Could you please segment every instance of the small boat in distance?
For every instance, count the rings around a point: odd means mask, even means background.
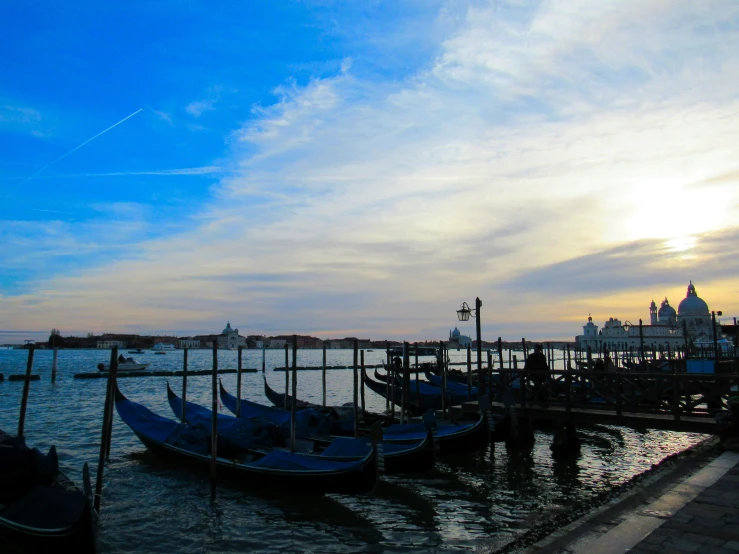
[[[119,361],[117,367],[119,371],[133,371],[144,370],[151,364],[147,363],[137,363],[134,359],[129,357],[124,360],[126,361]],[[103,363],[99,363],[97,367],[98,367],[99,371],[110,371],[110,365]]]
[[[142,354],[145,352],[141,349],[139,348],[135,350],[128,350],[128,353],[135,354]]]
[[[155,354],[166,354],[167,351],[175,350],[175,346],[173,344],[163,343],[156,343],[152,349]]]

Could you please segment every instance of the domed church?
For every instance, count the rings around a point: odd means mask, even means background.
[[[576,336],[576,342],[581,349],[586,349],[589,345],[593,350],[605,347],[611,350],[627,350],[631,348],[639,348],[643,339],[645,348],[668,349],[682,348],[687,341],[696,345],[706,345],[713,344],[712,316],[706,302],[698,296],[695,287],[690,280],[686,297],[679,303],[677,313],[665,296],[658,310],[654,299],[650,305],[650,325],[642,325],[641,336],[638,324],[626,323],[622,324],[620,320],[611,317],[604,325],[603,329],[598,332],[598,326],[592,323],[592,318],[588,317],[588,322],[583,328],[583,335]],[[726,342],[717,323],[717,337]]]

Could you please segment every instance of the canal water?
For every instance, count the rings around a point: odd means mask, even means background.
[[[432,472],[419,476],[388,476],[375,494],[369,496],[256,494],[245,488],[219,485],[217,500],[211,503],[208,475],[186,468],[173,468],[152,457],[116,413],[113,429],[111,459],[106,469],[101,515],[100,547],[103,552],[169,553],[176,552],[313,552],[320,553],[442,551],[473,551],[485,543],[486,549],[502,545],[550,515],[561,512],[625,482],[666,458],[705,439],[706,435],[660,431],[643,432],[604,425],[580,430],[584,445],[577,460],[555,461],[549,449],[552,436],[538,431],[533,449],[523,452],[507,449],[502,443],[475,454],[442,458]],[[25,429],[28,444],[44,450],[56,443],[63,471],[80,483],[83,463],[88,462],[95,478],[102,422],[105,379],[73,379],[75,373],[97,371],[96,364],[109,361],[109,350],[60,350],[57,383],[51,384],[52,350],[36,350],[34,370],[42,379],[31,383]],[[17,428],[23,382],[8,382],[7,376],[25,372],[28,351],[0,349],[0,370],[7,380],[0,383],[0,428],[13,433]],[[143,404],[160,415],[174,418],[166,400],[166,380],[177,391],[181,390],[181,377],[120,378],[119,387],[132,400]],[[277,391],[284,388],[284,372],[272,370],[285,362],[284,351],[266,351],[266,372],[243,374],[242,396],[267,405],[263,392],[263,374]],[[339,404],[352,401],[352,370],[327,370],[328,403]],[[129,355],[157,370],[181,370],[184,352],[177,350],[159,356],[150,351]],[[321,371],[301,371],[298,375],[299,398],[321,403]],[[188,400],[210,406],[210,380],[209,375],[188,377]],[[212,350],[190,350],[189,370],[212,368]],[[352,350],[328,350],[327,366],[352,365]],[[298,366],[321,366],[322,351],[304,350],[297,354]],[[244,367],[261,368],[262,351],[244,350]],[[219,351],[219,368],[236,368],[236,351]],[[368,410],[384,411],[385,400],[368,390],[366,396]],[[365,352],[366,364],[382,363],[386,354],[380,350]],[[224,386],[235,395],[236,375],[222,375]],[[451,351],[452,361],[465,361],[467,353]]]

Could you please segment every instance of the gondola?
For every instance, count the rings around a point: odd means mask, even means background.
[[[329,417],[332,434],[341,435],[352,434],[354,427],[354,412],[353,403],[348,403],[341,406],[322,406],[297,399],[296,408],[300,409],[302,405],[306,409],[313,409]],[[270,402],[277,408],[284,409],[285,403],[285,395],[276,391],[270,387],[265,377],[264,382],[265,394]],[[368,426],[379,420],[383,424],[389,424],[390,416],[385,414],[379,414],[360,410],[360,424]],[[287,405],[289,409],[292,396],[288,394],[288,401]]]
[[[327,416],[331,427],[330,431],[332,434],[343,435],[352,433],[354,428],[354,410],[353,405],[343,406],[326,406],[326,407],[297,399],[296,402],[296,409],[313,409]],[[268,399],[275,407],[289,410],[293,401],[292,395],[287,395],[287,404],[285,401],[286,395],[273,390],[269,385],[264,376],[264,392]]]
[[[233,479],[240,485],[251,489],[311,493],[364,494],[374,490],[379,478],[378,452],[374,440],[365,457],[357,461],[345,462],[326,460],[278,450],[267,452],[246,448],[235,458],[216,457],[218,475]],[[120,417],[152,453],[183,463],[208,469],[211,463],[209,430],[200,425],[182,424],[155,414],[142,405],[130,401],[116,388],[116,408]]]
[[[438,446],[440,454],[453,454],[481,449],[487,446],[489,442],[488,419],[482,412],[476,421],[443,422],[437,425],[434,431],[434,438]],[[423,424],[413,424],[394,424],[383,430],[383,441],[401,443],[418,439],[424,431]]]
[[[391,379],[391,373],[387,372],[386,374],[381,374],[376,367],[374,370],[374,377],[378,382],[388,383]],[[402,382],[402,377],[401,373],[396,371],[395,374],[395,387],[399,386]]]
[[[435,461],[433,434],[429,428],[421,439],[407,443],[379,441],[383,448],[384,472],[389,474],[427,471],[432,468]],[[302,453],[318,456],[324,459],[343,460],[348,461],[357,458],[371,439],[365,434],[358,442],[354,438],[329,436],[314,436],[297,434],[296,436],[304,440],[298,441]],[[210,421],[212,411],[191,402],[186,402],[186,417],[189,422],[198,421]],[[175,394],[168,385],[167,388],[170,407],[176,415],[181,414],[183,400]],[[235,412],[236,399],[221,386],[222,403],[229,409]],[[219,414],[218,419],[219,430],[223,423],[230,424],[237,421],[236,417]]]
[[[0,552],[32,552],[37,553],[77,552],[85,554],[96,552],[95,528],[97,519],[91,501],[91,490],[87,494],[77,489],[59,469],[55,446],[45,456],[37,450],[29,448],[22,437],[14,437],[0,431]],[[89,475],[85,466],[85,476]]]
[[[441,388],[435,386],[425,381],[411,379],[408,384],[409,396],[406,403],[413,413],[422,413],[428,409],[432,409],[436,410],[441,409]],[[375,381],[365,375],[364,380],[368,388],[386,398],[393,396],[390,390],[392,387],[386,383]],[[468,401],[466,387],[463,393],[454,391],[447,388],[446,394],[448,403],[452,405]],[[394,396],[396,405],[400,405],[402,400],[402,385],[396,381]]]
[[[466,421],[451,423],[442,423],[437,425],[434,435],[439,445],[440,453],[445,454],[482,448],[489,443],[489,434],[485,410],[481,408],[479,419],[474,422]],[[416,424],[409,424],[403,425],[393,424],[383,430],[383,440],[390,441],[418,440],[418,434],[424,429]],[[421,403],[425,405],[426,411],[440,409],[441,405],[440,389],[433,387],[427,383],[419,382]],[[379,383],[365,376],[365,381],[369,388],[384,397],[387,393],[387,384]],[[411,406],[416,399],[415,384],[411,384]],[[481,406],[488,403],[488,397],[484,396],[477,401]],[[396,404],[400,397],[399,391],[396,391]],[[432,394],[426,394],[427,389],[432,389]],[[396,431],[398,436],[392,437]]]
[[[468,388],[466,382],[464,384],[450,379],[447,379],[447,390],[452,394],[467,397]],[[438,376],[426,371],[425,376],[429,383],[434,386],[440,388],[442,387],[442,377]],[[476,400],[479,395],[479,389],[476,387],[470,387],[470,400]]]

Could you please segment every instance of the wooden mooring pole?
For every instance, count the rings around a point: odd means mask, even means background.
[[[387,371],[392,372],[391,365],[391,360],[390,355],[389,344],[386,339],[386,365]],[[386,413],[390,412],[390,395],[386,395]],[[388,381],[386,389],[390,387],[390,383]],[[395,391],[391,390],[391,394]],[[390,375],[388,372],[388,378]]]
[[[296,421],[297,377],[297,335],[293,335],[292,356],[292,398],[290,402],[291,430],[291,451],[295,453],[296,447],[296,438],[297,428]]]
[[[365,352],[363,349],[361,352],[361,366],[360,370],[361,374],[360,373],[361,379],[360,385],[361,399],[361,408],[363,417],[366,412],[365,397],[364,376],[365,378]]]
[[[56,379],[57,374],[58,358],[58,347],[54,347],[53,351],[52,370],[51,379],[52,383],[54,383]]]
[[[508,387],[508,379],[505,379],[503,374],[504,364],[503,351],[502,338],[498,336],[498,346],[499,368],[499,377],[501,386]],[[493,396],[493,388],[492,377],[489,383],[489,393],[491,400]]]
[[[323,340],[322,347],[322,404],[324,408],[326,405],[326,365],[327,367],[326,360],[326,344]]]
[[[482,379],[482,347],[481,324],[481,310],[482,302],[478,296],[476,299],[476,308],[475,312],[476,316],[476,337],[477,361],[478,379]],[[470,397],[468,394],[468,401]]]
[[[410,369],[409,346],[409,342],[403,342],[403,375],[400,418],[401,423],[407,423],[407,417],[408,405],[410,401],[409,394],[410,396]]]
[[[472,362],[471,359],[471,346],[469,343],[467,346],[467,400],[470,401],[471,397],[471,385],[472,387],[471,380],[472,382],[471,375]],[[481,379],[480,375],[478,373],[478,379]]]
[[[493,366],[493,356],[492,352],[489,348],[487,351],[487,361],[488,367],[487,376],[488,382],[492,384]],[[478,381],[478,389],[480,394],[483,394],[485,390],[483,376],[481,375]],[[492,385],[489,388],[490,391],[489,396],[490,401],[494,400],[493,399],[492,390]]]
[[[112,394],[111,401],[108,405],[107,403],[108,415],[108,428],[106,433],[107,439],[105,447],[105,457],[108,461],[110,454],[110,450],[111,444],[114,408],[115,387]],[[118,358],[117,353],[117,346],[111,354],[110,369],[115,364],[117,373]],[[117,384],[115,381],[114,384],[117,388]],[[110,378],[110,371],[109,373],[109,380]]]
[[[186,414],[187,392],[188,366],[188,348],[184,348],[183,363],[183,370],[182,393],[182,403],[181,414],[180,419],[182,423],[186,423]]]
[[[289,369],[289,346],[286,342],[285,347],[285,380],[284,403],[283,407],[286,411],[288,408],[289,383],[290,372]]]
[[[115,392],[117,388],[116,378],[118,361],[118,347],[113,347],[106,386],[100,447],[96,479],[94,501],[94,509],[99,515],[100,509],[106,456],[109,451],[110,431],[111,426],[109,421],[112,417],[112,405],[115,400]]]
[[[353,345],[353,404],[354,426],[354,437],[359,438],[359,425],[358,402],[358,340],[354,338]]]
[[[241,400],[242,378],[242,353],[243,347],[238,345],[237,354],[237,395],[236,418],[241,417],[240,413],[241,411]]]
[[[216,495],[217,473],[217,440],[218,436],[217,421],[218,409],[217,401],[218,397],[217,384],[218,358],[218,343],[214,340],[212,353],[213,357],[212,378],[212,403],[211,408],[212,412],[211,425],[211,456],[210,471],[211,493],[211,499],[214,500]]]
[[[32,370],[34,357],[34,347],[32,344],[29,349],[24,384],[22,394],[17,437],[23,437],[24,435],[25,413],[26,415],[27,404],[30,387],[30,378]]]
[[[420,406],[420,393],[419,370],[419,352],[418,343],[416,342],[414,343],[415,353],[415,368],[416,390],[416,402],[417,406]]]

